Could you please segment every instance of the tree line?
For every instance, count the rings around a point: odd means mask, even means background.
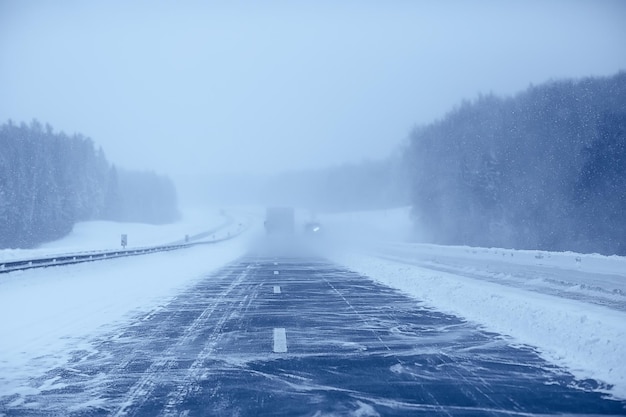
[[[22,123],[17,125],[10,121],[0,126],[0,248],[26,248],[62,237],[69,233],[76,221],[105,220],[152,223],[156,224],[171,222],[178,217],[175,187],[169,178],[152,173],[127,171],[117,168],[108,162],[101,148],[96,149],[91,139],[79,134],[70,135],[54,132],[51,126],[34,120],[29,124]]]
[[[626,255],[626,105],[626,71],[613,76],[549,82],[539,86],[531,86],[525,91],[512,97],[481,96],[472,102],[465,102],[435,123],[413,130],[404,151],[405,165],[408,169],[410,197],[418,232],[424,240],[445,244],[458,244],[552,250],[568,250]]]

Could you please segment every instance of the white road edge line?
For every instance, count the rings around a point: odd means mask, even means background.
[[[281,290],[280,286],[274,286],[273,289],[274,294],[281,294]]]
[[[273,331],[274,338],[274,342],[273,351],[276,353],[286,353],[287,351],[286,331],[285,328],[274,328]]]

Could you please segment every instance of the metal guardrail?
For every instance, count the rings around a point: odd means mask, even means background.
[[[12,261],[0,261],[0,274],[16,271],[38,268],[42,268],[112,259],[122,257],[135,256],[176,250],[188,248],[195,246],[213,244],[232,239],[238,236],[247,230],[247,226],[231,234],[229,233],[227,237],[205,241],[194,242],[179,244],[173,244],[133,249],[129,249],[110,251],[105,251],[83,252],[75,254],[64,254],[52,255],[40,258],[24,259]]]

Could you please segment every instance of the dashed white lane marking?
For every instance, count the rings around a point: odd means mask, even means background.
[[[286,331],[285,328],[274,328],[273,331],[274,338],[274,342],[273,351],[276,353],[286,353],[287,351]]]
[[[279,271],[274,271],[274,275],[278,275],[279,273]]]
[[[279,286],[274,286],[273,289],[274,294],[281,294],[281,287]]]

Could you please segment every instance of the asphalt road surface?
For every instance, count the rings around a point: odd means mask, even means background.
[[[0,415],[13,416],[331,416],[434,416],[626,415],[626,402],[608,399],[591,389],[598,385],[593,381],[578,381],[565,371],[543,361],[531,348],[512,344],[506,337],[483,331],[475,325],[425,307],[417,301],[320,258],[279,257],[254,253],[212,275],[168,303],[112,334],[91,343],[93,349],[74,352],[72,360],[63,367],[50,370],[39,380],[33,382],[37,393],[23,404],[11,406],[11,397],[0,401]]]

